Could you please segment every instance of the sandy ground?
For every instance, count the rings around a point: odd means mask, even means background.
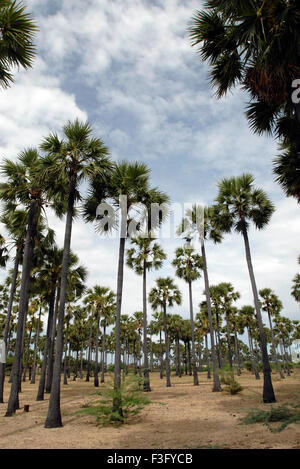
[[[240,420],[251,409],[257,408],[268,409],[270,405],[262,404],[262,379],[258,382],[247,372],[237,379],[244,388],[240,394],[233,396],[226,393],[211,393],[212,383],[207,380],[205,372],[200,374],[200,384],[197,388],[192,385],[192,377],[186,376],[179,378],[172,376],[172,387],[167,388],[164,380],[159,379],[158,373],[152,373],[151,378],[152,392],[147,394],[152,403],[144,408],[141,414],[119,428],[97,426],[95,417],[75,413],[85,404],[95,402],[100,399],[95,393],[93,382],[88,383],[78,380],[74,382],[70,381],[68,386],[62,386],[62,405],[63,427],[56,429],[45,429],[44,424],[48,406],[48,394],[44,402],[35,402],[37,384],[23,383],[20,398],[20,408],[24,409],[24,404],[30,404],[29,414],[20,409],[14,417],[4,417],[7,404],[0,404],[0,448],[65,449],[101,448],[118,449],[190,449],[195,448],[246,449],[300,449],[300,424],[292,424],[280,433],[272,433],[261,423],[248,425],[242,424]],[[274,373],[273,383],[278,405],[300,399],[300,372],[298,371],[281,381]],[[6,403],[10,386],[6,385]]]

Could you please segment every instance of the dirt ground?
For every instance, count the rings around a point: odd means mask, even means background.
[[[97,402],[101,398],[95,394],[93,382],[87,383],[78,379],[75,383],[70,380],[69,386],[62,386],[62,396],[61,400],[63,427],[56,429],[45,429],[44,424],[47,413],[49,394],[42,403],[35,401],[38,386],[26,382],[22,384],[22,392],[20,396],[20,409],[14,417],[4,417],[7,404],[0,404],[0,448],[53,449],[166,449],[218,448],[223,449],[300,449],[300,424],[294,423],[279,433],[271,433],[267,427],[260,423],[248,425],[241,424],[241,418],[245,416],[250,409],[270,409],[270,405],[262,404],[262,377],[258,382],[247,372],[237,379],[244,388],[240,394],[232,396],[225,392],[212,394],[212,382],[208,381],[205,373],[200,373],[200,385],[194,388],[191,376],[176,377],[172,375],[172,387],[166,388],[164,380],[160,380],[158,373],[151,373],[151,382],[152,392],[147,394],[152,403],[145,407],[140,414],[118,428],[97,426],[95,416],[75,413],[84,405]],[[300,371],[295,371],[291,376],[281,381],[274,373],[273,383],[278,405],[300,399]],[[23,411],[25,403],[30,405],[29,414]],[[9,386],[6,385],[5,401],[7,402]]]

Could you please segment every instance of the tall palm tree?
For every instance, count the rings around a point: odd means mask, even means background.
[[[30,14],[28,13],[22,1],[8,0],[1,0],[0,5],[1,44],[0,61],[0,86],[7,89],[14,80],[11,70],[17,67],[22,67],[26,69],[32,66],[35,55],[35,47],[33,43],[35,34],[38,29]]]
[[[143,275],[143,336],[144,334],[143,343],[144,367],[144,382],[143,387],[146,392],[151,391],[150,383],[148,359],[147,328],[147,287],[146,283],[147,271],[153,269],[158,270],[162,265],[164,259],[166,259],[166,255],[158,243],[154,243],[155,239],[150,234],[146,237],[140,236],[135,238],[131,238],[131,244],[133,247],[127,250],[127,265],[135,271],[139,275]]]
[[[47,198],[45,192],[45,185],[47,182],[47,175],[42,172],[41,159],[36,149],[31,148],[23,151],[19,154],[16,162],[5,159],[1,167],[1,172],[7,181],[0,184],[0,198],[6,205],[5,212],[8,206],[11,211],[11,207],[20,205],[27,208],[27,226],[25,244],[23,256],[22,271],[17,334],[15,352],[12,370],[12,383],[6,416],[12,416],[18,407],[18,399],[21,368],[21,361],[23,353],[23,348],[24,326],[26,321],[26,317],[28,302],[28,296],[30,281],[30,275],[33,258],[33,253],[37,237],[38,227],[41,217],[42,208],[48,202],[52,200],[51,196]]]
[[[185,217],[178,229],[178,233],[190,236],[193,234],[198,234],[200,243],[203,267],[204,280],[207,310],[210,333],[211,350],[213,370],[213,387],[212,392],[221,392],[221,387],[217,370],[218,366],[216,353],[211,305],[210,289],[205,245],[207,240],[212,240],[215,244],[221,242],[222,238],[221,232],[214,222],[214,212],[213,207],[203,207],[195,205],[190,209],[186,209]]]
[[[277,367],[277,369],[281,378],[284,378],[284,375],[282,371],[276,350],[275,340],[272,322],[272,316],[277,316],[282,308],[282,304],[278,297],[274,293],[271,289],[267,288],[259,290],[259,295],[261,298],[261,307],[263,311],[267,312],[268,316],[271,334],[272,346],[274,359]]]
[[[3,333],[3,338],[6,351],[7,354],[7,344],[10,326],[11,317],[13,304],[17,282],[17,278],[19,270],[19,265],[21,262],[24,245],[24,241],[26,236],[26,225],[27,215],[24,210],[16,210],[14,205],[8,207],[5,213],[2,214],[1,221],[5,226],[6,230],[8,231],[11,242],[15,248],[15,253],[12,277],[10,284],[10,293],[6,316],[5,325]],[[5,374],[6,363],[0,363],[0,403],[4,402],[3,398]]]
[[[63,350],[63,335],[65,304],[67,289],[67,282],[73,220],[75,203],[80,197],[79,183],[96,175],[104,186],[107,172],[111,169],[108,149],[101,139],[92,136],[92,129],[88,122],[82,123],[77,119],[73,122],[68,122],[63,128],[64,139],[60,139],[55,132],[44,139],[41,148],[46,154],[43,160],[43,166],[45,173],[51,175],[52,184],[47,187],[48,193],[55,197],[63,192],[67,200],[66,215],[64,246],[61,275],[56,350],[52,386],[50,396],[48,412],[45,424],[46,428],[62,427],[60,404],[60,379]]]
[[[297,127],[299,132],[300,122],[297,121],[296,112],[297,107],[292,101],[292,82],[300,76],[300,55],[299,46],[300,12],[299,3],[295,1],[279,0],[260,0],[256,1],[248,0],[231,0],[227,1],[207,0],[204,9],[195,13],[189,29],[192,45],[198,46],[201,61],[207,61],[210,67],[210,80],[219,98],[234,87],[241,85],[249,94],[249,99],[247,115],[251,128],[257,132],[270,132],[274,130],[277,135],[281,133],[281,118],[286,117],[289,121],[289,125]]]
[[[167,318],[167,306],[172,307],[176,303],[177,305],[181,304],[181,293],[170,277],[160,278],[156,279],[156,286],[151,289],[149,293],[149,302],[154,310],[157,310],[160,306],[163,312],[164,328],[166,355],[166,386],[169,387],[171,386],[170,373],[169,339],[168,335]]]
[[[116,417],[119,413],[122,417],[121,399],[119,394],[121,385],[121,346],[120,335],[121,331],[120,326],[122,301],[125,246],[127,235],[136,235],[136,232],[141,230],[145,220],[150,232],[159,225],[161,221],[160,214],[156,217],[149,217],[149,211],[152,203],[156,203],[160,204],[169,202],[167,195],[156,188],[151,188],[149,184],[149,178],[150,170],[144,163],[121,161],[116,164],[110,176],[106,191],[104,191],[97,178],[93,179],[90,189],[90,196],[86,202],[84,207],[86,221],[93,221],[99,219],[99,223],[97,229],[101,232],[107,232],[116,226],[116,211],[120,216],[120,229],[119,252],[117,282],[116,313],[116,319],[115,336],[116,340],[115,357],[114,382],[115,396],[113,400],[113,412]],[[108,221],[104,220],[97,210],[99,203],[104,198],[111,202],[110,208],[112,208]],[[143,210],[141,210],[140,204],[143,204]]]
[[[192,291],[192,282],[200,277],[200,271],[203,267],[202,257],[196,253],[193,247],[190,243],[190,239],[188,239],[187,242],[183,248],[177,248],[175,253],[175,257],[173,261],[172,260],[172,265],[176,267],[176,275],[180,278],[184,279],[188,283],[189,291],[190,320],[191,324],[191,337],[192,351],[193,373],[194,385],[199,385],[197,370],[196,358],[195,345],[195,335],[193,306]]]
[[[274,207],[264,191],[253,186],[254,178],[249,174],[244,174],[241,176],[228,179],[223,179],[219,184],[219,192],[216,200],[218,205],[215,210],[218,225],[221,230],[228,233],[233,230],[243,235],[247,265],[252,289],[257,320],[259,329],[260,341],[262,356],[264,380],[263,393],[263,403],[275,402],[275,396],[272,383],[270,366],[259,301],[257,288],[252,263],[248,234],[249,223],[252,222],[257,229],[262,229],[267,225],[274,211]]]

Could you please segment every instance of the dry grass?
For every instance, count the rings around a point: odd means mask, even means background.
[[[258,381],[247,372],[237,379],[244,389],[237,395],[232,396],[225,393],[211,393],[212,382],[207,380],[205,372],[200,374],[200,386],[194,387],[190,375],[179,378],[172,376],[172,388],[166,388],[164,380],[160,380],[157,372],[150,376],[152,392],[147,395],[153,403],[146,407],[141,414],[119,428],[115,428],[96,426],[95,417],[75,413],[84,405],[97,402],[101,398],[95,394],[93,382],[88,383],[78,380],[74,382],[70,381],[68,386],[62,386],[61,406],[64,427],[56,429],[45,429],[44,424],[48,406],[48,394],[44,402],[36,402],[37,385],[31,385],[27,382],[23,384],[20,399],[21,409],[26,404],[30,404],[30,413],[23,413],[20,409],[14,417],[4,418],[6,404],[0,404],[0,430],[1,448],[82,448],[139,449],[143,448],[156,449],[213,448],[292,448],[300,449],[300,425],[293,423],[280,433],[272,433],[261,423],[249,425],[241,424],[241,419],[252,409],[265,409],[271,407],[262,403],[262,379]],[[274,388],[278,407],[286,402],[295,402],[300,399],[300,374],[299,370],[284,380],[279,380],[274,373]],[[9,388],[6,384],[6,402]]]

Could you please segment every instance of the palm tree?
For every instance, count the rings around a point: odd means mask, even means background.
[[[93,179],[90,190],[90,196],[86,202],[84,208],[86,221],[99,220],[97,228],[100,232],[107,232],[116,226],[116,212],[120,213],[120,234],[117,285],[115,339],[116,337],[114,382],[115,396],[113,400],[113,412],[115,416],[119,415],[122,416],[122,411],[119,393],[121,385],[121,346],[120,335],[121,331],[120,327],[123,285],[123,279],[125,247],[126,238],[128,234],[132,235],[141,230],[145,219],[150,232],[158,226],[161,221],[160,216],[156,217],[151,217],[151,223],[150,225],[149,211],[152,203],[156,203],[160,204],[169,202],[166,194],[155,188],[150,189],[149,182],[149,176],[150,170],[145,164],[137,162],[132,162],[122,161],[116,164],[110,176],[106,191],[104,191],[97,178]],[[104,198],[111,201],[110,208],[116,209],[110,212],[111,215],[108,221],[103,221],[103,216],[99,215],[98,207],[99,203]],[[143,205],[141,214],[141,205]],[[107,210],[107,204],[104,209]]]
[[[26,12],[25,6],[22,1],[8,0],[1,0],[0,5],[1,44],[0,61],[0,86],[7,89],[14,80],[11,71],[12,69],[22,67],[26,69],[32,66],[35,55],[35,47],[33,41],[37,27],[30,14]]]
[[[160,278],[156,279],[156,287],[153,287],[149,293],[149,302],[154,310],[158,310],[156,309],[161,306],[163,313],[164,324],[164,328],[166,355],[166,386],[169,387],[171,386],[170,375],[170,370],[169,343],[167,321],[167,306],[171,307],[175,304],[181,304],[181,293],[170,277],[165,278]]]
[[[70,253],[72,226],[75,202],[80,198],[79,185],[81,181],[97,176],[104,186],[106,173],[111,170],[111,163],[108,156],[108,149],[101,139],[92,137],[92,129],[88,122],[82,123],[77,119],[73,122],[69,122],[63,127],[64,139],[60,139],[54,132],[44,139],[41,148],[47,154],[43,159],[43,166],[45,173],[51,175],[52,185],[47,187],[48,192],[53,196],[64,193],[67,201],[66,216],[64,247],[61,274],[56,351],[48,413],[45,424],[45,428],[56,428],[62,426],[60,406],[60,379],[63,350],[63,333],[68,271]]]
[[[7,343],[9,332],[12,310],[16,287],[18,274],[24,246],[24,242],[26,235],[26,223],[27,215],[25,211],[19,210],[15,210],[15,206],[8,206],[6,212],[1,215],[1,222],[3,223],[16,250],[15,254],[12,278],[10,284],[10,292],[9,301],[7,307],[7,311],[5,325],[3,333],[3,339],[7,353]],[[3,403],[5,373],[6,363],[0,363],[0,403]]]
[[[27,208],[27,226],[25,244],[23,256],[22,271],[17,334],[15,352],[12,371],[12,383],[6,416],[12,416],[18,407],[18,399],[22,357],[23,353],[23,348],[24,326],[26,321],[26,317],[28,302],[28,294],[30,282],[30,274],[33,258],[33,252],[37,236],[38,227],[41,216],[42,207],[49,201],[53,200],[50,195],[47,202],[45,191],[45,185],[47,181],[47,176],[42,171],[41,160],[36,149],[27,149],[19,154],[16,162],[5,159],[1,167],[1,173],[6,177],[7,181],[0,184],[0,198],[6,205],[4,212],[11,211],[14,206],[16,209],[19,204]]]
[[[148,360],[147,328],[147,292],[146,281],[147,271],[153,269],[158,270],[162,265],[164,259],[166,259],[166,255],[161,248],[158,243],[152,243],[156,240],[150,234],[146,237],[141,236],[131,239],[132,248],[127,250],[127,265],[135,271],[139,275],[143,275],[143,330],[144,338],[143,343],[144,365],[144,391],[148,392],[151,391],[150,382]]]
[[[102,309],[102,320],[99,324],[103,327],[102,338],[102,353],[101,374],[101,378],[100,382],[103,383],[105,382],[106,352],[106,340],[107,334],[106,330],[107,326],[112,325],[115,321],[116,309],[116,305],[115,300],[114,302],[110,304],[106,304]],[[114,293],[114,297],[115,299],[115,295]]]
[[[270,326],[272,346],[274,359],[279,373],[281,378],[284,378],[278,357],[276,351],[275,339],[274,334],[272,322],[272,316],[278,316],[282,308],[282,304],[278,297],[274,294],[272,290],[268,288],[259,290],[259,295],[261,298],[261,309],[266,312],[267,312]]]
[[[293,285],[292,287],[291,294],[297,302],[300,302],[300,274],[296,274],[296,275],[293,280]]]
[[[275,179],[281,186],[285,193],[288,197],[290,196],[296,198],[297,202],[300,203],[300,140],[298,135],[298,140],[291,142],[283,142],[281,145],[281,153],[275,158],[274,163],[273,171],[276,176]]]
[[[196,232],[199,236],[203,266],[204,279],[208,318],[210,333],[211,350],[213,370],[213,387],[212,392],[221,392],[221,387],[217,369],[218,367],[216,354],[213,324],[209,280],[205,245],[205,241],[212,240],[215,244],[221,242],[222,238],[221,232],[216,225],[214,221],[214,211],[212,207],[203,207],[195,205],[190,209],[186,210],[185,217],[182,221],[181,225],[178,228],[178,234],[182,233],[190,236]]]
[[[240,310],[240,324],[247,328],[248,335],[248,339],[252,369],[256,379],[260,379],[255,354],[254,356],[253,341],[253,337],[255,330],[256,326],[255,315],[255,311],[253,307],[249,305],[244,305]]]
[[[232,355],[233,355],[231,347],[231,334],[230,334],[232,307],[232,302],[237,300],[240,296],[239,292],[234,291],[234,287],[229,282],[223,282],[218,285],[219,293],[224,311],[225,315],[226,325],[227,345],[228,349],[228,353],[230,369],[233,377],[233,364]]]
[[[92,288],[87,290],[87,293],[84,299],[84,304],[91,306],[95,316],[96,322],[96,333],[95,348],[96,354],[95,361],[94,382],[94,386],[97,387],[99,386],[98,371],[98,356],[99,346],[100,324],[100,319],[102,315],[102,311],[106,310],[114,306],[115,300],[115,294],[107,287],[103,287],[96,285]]]
[[[249,223],[252,222],[257,229],[262,229],[267,225],[274,211],[273,205],[263,190],[253,187],[254,178],[249,174],[244,174],[241,176],[222,180],[219,184],[219,192],[217,198],[218,207],[215,208],[216,217],[216,222],[221,230],[228,233],[233,230],[243,235],[247,263],[253,295],[256,314],[259,330],[262,358],[264,379],[263,396],[263,403],[275,402],[275,396],[272,383],[271,374],[271,369],[269,361],[266,340],[264,333],[257,288],[252,263],[248,234]]]
[[[193,307],[192,292],[192,282],[200,277],[200,271],[203,267],[202,259],[200,255],[196,254],[194,248],[190,245],[190,240],[188,237],[187,242],[183,248],[177,248],[175,254],[175,258],[172,262],[172,265],[176,267],[176,275],[180,278],[184,279],[188,283],[189,291],[190,318],[191,324],[191,333],[192,355],[193,369],[194,385],[199,385],[196,361],[195,342],[194,319]]]
[[[294,298],[296,301],[300,303],[300,274],[296,274],[296,275],[293,280],[293,284],[291,292],[291,294]],[[300,255],[298,258],[298,262],[300,265]]]
[[[299,47],[300,11],[298,2],[281,0],[274,2],[274,0],[245,1],[235,0],[223,1],[207,0],[204,10],[196,12],[193,18],[189,29],[192,46],[198,46],[201,60],[207,61],[210,67],[209,75],[212,86],[216,89],[216,93],[219,98],[236,86],[240,86],[249,93],[249,99],[247,115],[251,128],[258,133],[275,131],[278,137],[282,131],[282,117],[289,121],[289,127],[296,126],[299,134],[299,123],[296,117],[296,107],[292,101],[292,82],[300,76],[300,56]]]

